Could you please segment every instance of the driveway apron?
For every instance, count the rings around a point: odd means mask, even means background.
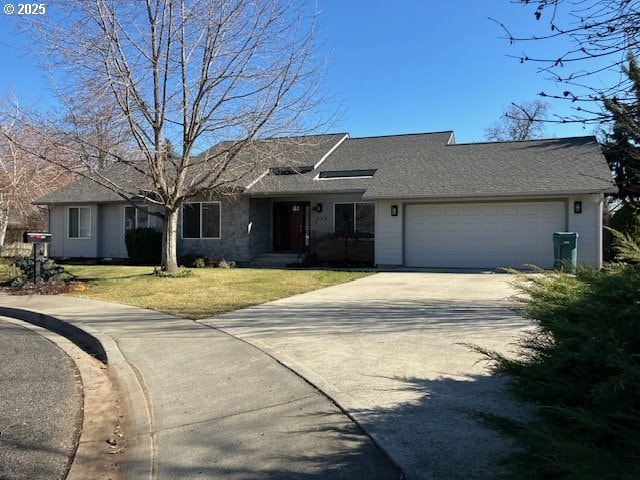
[[[532,324],[512,310],[515,291],[511,283],[514,277],[504,274],[381,273],[352,282],[200,321],[238,337],[267,352],[323,390],[352,415],[413,479],[492,479],[499,471],[499,458],[513,447],[508,440],[478,423],[469,413],[469,409],[521,419],[529,418],[530,411],[507,396],[504,379],[490,375],[479,354],[469,348],[469,343],[504,352],[515,349],[513,342]]]

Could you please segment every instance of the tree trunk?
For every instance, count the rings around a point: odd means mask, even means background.
[[[174,273],[178,271],[177,254],[177,223],[179,209],[165,210],[165,215],[163,225],[162,253],[161,262],[161,269],[169,273]]]
[[[0,253],[3,251],[6,232],[8,226],[9,216],[9,208],[7,204],[1,201],[0,202]]]

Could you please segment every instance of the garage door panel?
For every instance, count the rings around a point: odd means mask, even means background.
[[[466,216],[476,216],[479,214],[479,210],[477,206],[468,206],[463,208],[463,214]]]
[[[502,208],[502,215],[517,215],[518,213],[518,206],[509,204],[510,205],[503,205]]]
[[[456,222],[452,222],[448,223],[444,223],[444,232],[447,233],[461,233],[462,231],[462,226],[460,223]]]
[[[405,206],[405,262],[406,266],[476,268],[521,267],[527,264],[532,264],[549,269],[553,263],[552,232],[564,230],[566,210],[564,202],[506,202],[504,203],[445,205],[430,204]]]
[[[536,251],[539,247],[537,239],[533,238],[525,237],[522,240],[522,245],[523,249],[525,249],[529,251]]]
[[[537,232],[539,227],[539,223],[534,221],[531,221],[527,219],[527,220],[522,222],[521,227],[521,232],[525,234],[530,234],[535,235]]]
[[[544,215],[555,216],[559,215],[564,216],[565,206],[563,203],[554,203],[550,204],[546,203],[541,206],[543,216]]]
[[[482,232],[487,233],[495,233],[500,231],[500,226],[498,222],[495,222],[490,221],[486,222],[482,222]]]
[[[500,210],[498,206],[491,204],[493,205],[483,205],[481,208],[480,215],[486,216],[491,215],[498,215],[500,214]]]
[[[531,204],[527,204],[522,206],[520,210],[520,214],[525,215],[537,215],[539,214],[539,210],[537,205]]]
[[[516,222],[512,221],[509,221],[502,224],[502,234],[519,233],[520,231],[520,224]]]
[[[461,207],[455,206],[449,206],[444,208],[443,212],[444,216],[459,216],[463,214]]]

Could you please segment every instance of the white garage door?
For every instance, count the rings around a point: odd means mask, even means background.
[[[522,202],[517,203],[435,204],[418,204],[405,206],[405,265],[412,267],[491,268],[502,267],[521,267],[527,263],[550,269],[553,265],[553,232],[565,230],[565,202]]]

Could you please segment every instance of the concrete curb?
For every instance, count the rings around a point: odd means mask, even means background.
[[[14,318],[50,331],[62,336],[99,361],[108,366],[119,389],[123,390],[124,409],[127,428],[127,456],[125,469],[127,478],[147,478],[151,479],[155,477],[155,447],[150,400],[136,372],[136,368],[124,356],[112,338],[85,326],[81,328],[71,323],[38,311],[5,307],[0,306],[0,316]],[[81,430],[79,441],[79,445],[86,443]],[[73,464],[80,454],[76,452],[70,471],[74,469]]]
[[[95,336],[76,326],[70,323],[62,321],[54,317],[39,312],[0,306],[0,316],[4,316],[18,319],[37,326],[41,327],[65,337],[87,353],[103,363],[108,365],[108,356],[101,342]]]

